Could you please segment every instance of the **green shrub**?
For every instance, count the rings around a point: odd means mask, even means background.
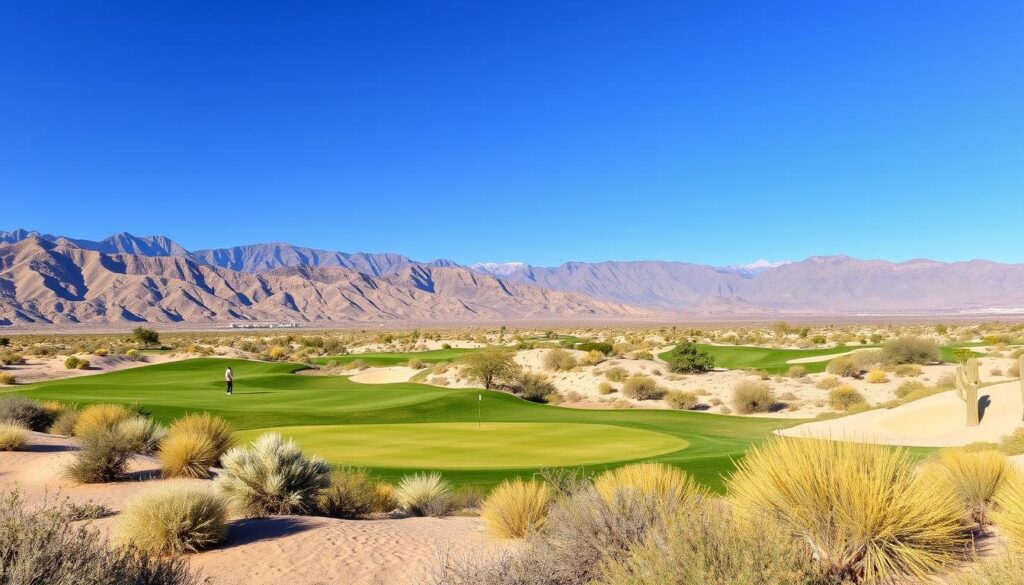
[[[737,472],[727,480],[727,488],[736,513],[746,522],[763,523],[765,519],[775,519],[813,554],[826,575],[837,581],[845,579],[861,583],[890,583],[906,576],[922,578],[959,562],[969,540],[966,514],[958,498],[944,487],[916,473],[914,460],[906,450],[879,445],[838,441],[777,438],[751,450],[737,464]]]
[[[665,394],[664,399],[671,408],[681,410],[689,410],[694,408],[700,404],[699,398],[694,392],[680,391],[670,391]]]
[[[96,428],[81,436],[82,449],[67,470],[68,476],[72,479],[81,483],[103,483],[115,481],[123,478],[128,463],[131,457],[134,444],[131,440],[121,435],[114,429]]]
[[[462,372],[470,379],[483,384],[485,389],[490,389],[503,382],[515,380],[521,369],[515,361],[515,351],[507,348],[490,346],[464,355],[458,360],[462,366]]]
[[[120,541],[153,555],[193,553],[210,548],[225,539],[227,531],[227,514],[225,502],[208,487],[177,485],[169,485],[150,489],[129,502],[120,516],[116,528],[116,534]]]
[[[734,386],[732,394],[732,407],[741,414],[763,413],[771,411],[777,401],[775,396],[769,385],[763,382],[752,380],[742,380]]]
[[[304,513],[314,506],[317,493],[330,484],[330,466],[318,457],[306,458],[292,440],[285,441],[278,433],[268,433],[258,437],[249,447],[236,447],[228,450],[221,458],[223,470],[215,480],[215,485],[239,514],[250,517],[261,517],[278,514]]]
[[[627,378],[629,374],[627,370],[620,366],[615,366],[608,369],[604,374],[607,379],[613,382],[624,382]]]
[[[316,513],[333,518],[352,519],[361,518],[377,510],[378,501],[377,484],[365,469],[353,468],[342,468],[331,473],[329,486],[320,491],[317,496],[315,509]]]
[[[852,386],[844,385],[830,391],[828,399],[829,406],[834,410],[841,411],[848,411],[862,405],[867,403],[866,398]]]
[[[0,583],[28,585],[199,585],[199,578],[191,572],[186,561],[176,556],[152,556],[133,547],[110,548],[94,528],[75,522],[81,519],[71,505],[52,506],[24,505],[17,492],[0,495],[0,549],[3,559],[0,563]]]
[[[395,490],[395,496],[400,507],[406,512],[415,516],[444,516],[450,513],[452,502],[452,490],[450,484],[438,473],[420,473],[403,476]]]
[[[586,352],[597,351],[605,355],[610,355],[613,351],[613,344],[602,342],[583,342],[575,345],[575,348]]]
[[[543,365],[546,370],[559,371],[571,370],[577,366],[577,362],[570,352],[564,349],[558,348],[547,350],[543,357]]]
[[[138,343],[145,346],[154,346],[159,344],[159,334],[155,330],[143,327],[137,327],[132,332],[132,338]]]
[[[826,367],[826,371],[831,374],[842,377],[854,377],[860,373],[860,369],[856,361],[851,356],[840,356],[829,361]]]
[[[882,348],[882,358],[885,363],[893,365],[902,364],[924,364],[941,361],[941,354],[938,346],[934,341],[911,336],[905,336],[886,341]]]
[[[627,379],[623,385],[621,392],[624,396],[637,400],[657,400],[665,396],[666,391],[658,385],[656,381],[650,377],[639,374],[634,374]]]
[[[29,431],[26,427],[8,422],[0,422],[0,451],[14,451],[23,449],[28,443]]]
[[[52,414],[46,410],[40,402],[18,395],[9,394],[0,398],[0,421],[21,426],[33,431],[44,432],[52,422]]]
[[[553,492],[545,483],[534,480],[527,481],[517,478],[512,480],[507,480],[495,488],[483,503],[480,515],[487,525],[492,535],[501,538],[521,538],[543,526],[546,519]]]
[[[694,343],[688,342],[684,342],[677,345],[666,355],[665,360],[670,371],[678,373],[700,373],[709,371],[714,368],[714,358],[707,352],[699,349]]]

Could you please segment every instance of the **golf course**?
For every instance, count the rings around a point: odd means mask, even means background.
[[[113,403],[137,405],[165,424],[189,412],[205,411],[229,420],[237,430],[238,439],[246,442],[269,430],[293,438],[308,454],[318,454],[337,466],[366,466],[385,479],[395,479],[411,471],[440,470],[453,483],[487,488],[510,476],[530,476],[542,468],[580,468],[594,472],[640,460],[661,461],[685,469],[712,489],[721,490],[723,478],[751,445],[767,439],[773,430],[804,421],[734,417],[683,411],[634,409],[582,410],[532,403],[506,393],[473,389],[451,389],[412,383],[368,385],[353,382],[346,376],[299,376],[300,364],[212,358],[199,358],[23,386],[18,392],[33,398],[80,404]],[[235,393],[230,397],[223,394],[223,371],[229,365],[234,369]],[[385,358],[400,363],[420,354],[393,354]],[[452,359],[450,354],[441,354],[436,359]],[[348,357],[372,360],[366,355]]]

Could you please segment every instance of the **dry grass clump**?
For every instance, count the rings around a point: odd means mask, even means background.
[[[841,385],[841,383],[837,377],[833,376],[828,376],[821,379],[815,386],[819,389],[826,390],[830,390],[835,388]]]
[[[1011,476],[1017,473],[1012,464],[1004,455],[993,450],[971,452],[965,449],[943,449],[938,455],[936,460],[927,465],[923,472],[928,481],[940,483],[957,496],[970,512],[974,521],[983,526],[989,524],[989,516],[996,494]]]
[[[834,410],[841,411],[849,411],[861,406],[868,404],[866,398],[852,386],[844,385],[830,391],[828,401],[829,406]]]
[[[451,486],[438,472],[431,473],[420,473],[404,476],[395,489],[395,497],[401,509],[407,513],[416,516],[445,516],[451,512],[453,494]]]
[[[8,372],[0,372],[0,385],[14,385],[17,383],[17,379],[16,375]]]
[[[194,433],[207,437],[212,444],[218,458],[235,444],[233,426],[222,418],[204,412],[187,415],[175,421],[171,426],[171,433]]]
[[[227,512],[224,500],[207,487],[177,485],[154,488],[142,494],[128,504],[120,516],[116,528],[117,538],[122,542],[136,547],[150,554],[158,555],[192,553],[209,548],[224,540],[227,530],[226,524]]]
[[[314,506],[316,494],[330,483],[330,466],[319,457],[306,458],[293,441],[284,439],[277,433],[268,433],[258,437],[249,447],[236,447],[229,450],[221,457],[223,471],[215,480],[215,485],[239,514],[249,517],[262,517],[278,514],[306,513]]]
[[[947,582],[951,585],[1008,585],[1024,583],[1024,557],[1014,551],[1008,551],[998,558],[981,562],[972,567],[969,571],[950,576]]]
[[[70,505],[44,506],[25,506],[16,492],[0,495],[0,549],[3,559],[0,563],[0,583],[26,585],[107,585],[199,585],[199,579],[189,568],[186,561],[177,556],[154,557],[134,547],[110,548],[102,537],[88,525],[76,524],[81,515]]]
[[[606,371],[604,375],[609,381],[616,382],[624,382],[628,376],[628,370],[620,366],[613,366]]]
[[[727,484],[731,500],[738,514],[750,522],[776,521],[807,546],[828,576],[864,583],[889,582],[903,575],[921,577],[939,571],[957,561],[968,543],[966,514],[959,499],[950,490],[915,473],[913,461],[907,451],[879,445],[789,438],[777,438],[748,452]]]
[[[888,375],[885,370],[881,369],[871,369],[867,374],[865,378],[868,383],[876,384],[885,383],[889,381]]]
[[[882,358],[885,363],[894,365],[901,364],[924,364],[941,361],[941,354],[938,346],[933,340],[910,336],[904,336],[884,342],[881,352]]]
[[[543,357],[543,365],[545,369],[553,371],[564,371],[573,369],[577,366],[577,362],[570,352],[564,349],[558,348],[547,350]]]
[[[0,398],[0,421],[21,426],[33,431],[45,431],[52,422],[52,414],[38,401],[18,395],[7,395]]]
[[[752,380],[744,380],[739,382],[734,386],[732,394],[732,404],[734,409],[741,414],[762,413],[771,411],[776,402],[775,395],[768,384],[760,381]]]
[[[666,391],[658,385],[657,381],[650,377],[639,374],[634,374],[627,379],[623,385],[621,392],[624,396],[637,400],[655,400],[660,399],[665,396]]]
[[[329,486],[320,491],[317,496],[315,509],[318,514],[334,518],[351,519],[361,518],[376,512],[387,512],[395,508],[393,493],[393,488],[388,484],[374,480],[367,470],[358,468],[342,468],[331,473]]]
[[[1024,454],[1024,427],[1020,427],[1010,434],[1002,437],[998,447],[999,451],[1009,456]]]
[[[120,422],[115,428],[116,432],[133,444],[132,451],[146,455],[151,455],[157,451],[161,443],[168,436],[168,429],[148,418],[140,415]]]
[[[78,421],[79,417],[79,411],[73,408],[67,408],[57,415],[47,431],[48,433],[70,437],[74,434],[74,428]]]
[[[610,383],[606,381],[603,381],[598,384],[598,393],[602,395],[607,395],[612,393],[617,392],[616,388]]]
[[[681,410],[687,410],[692,409],[698,406],[700,402],[699,398],[696,393],[685,391],[668,391],[664,398],[666,402],[671,408]]]
[[[788,368],[786,373],[786,377],[794,378],[797,379],[806,377],[807,373],[806,367],[798,365],[793,365]]]
[[[77,455],[74,462],[67,468],[67,473],[70,478],[81,483],[104,483],[122,479],[136,444],[131,439],[120,434],[115,428],[109,429],[98,426],[92,428],[85,434],[81,436],[82,449]]]
[[[23,449],[28,444],[29,430],[23,426],[6,422],[0,422],[0,451],[14,451]]]
[[[637,499],[640,495],[653,495],[662,500],[682,503],[691,501],[704,493],[690,475],[679,469],[663,463],[646,462],[624,466],[604,472],[594,480],[594,488],[601,497],[610,504],[623,500]]]
[[[826,367],[826,371],[831,374],[841,377],[852,377],[857,376],[860,372],[860,368],[856,360],[850,356],[840,356],[829,361]]]
[[[120,423],[138,415],[121,404],[94,404],[86,407],[80,411],[73,430],[74,436],[83,437],[97,431],[111,431]]]
[[[893,369],[893,373],[898,377],[916,377],[921,375],[923,371],[920,365],[914,364],[901,364],[895,366]]]
[[[501,538],[521,538],[541,527],[546,520],[553,492],[548,485],[537,480],[525,481],[517,478],[504,482],[495,488],[483,503],[480,516],[487,524],[492,535]]]
[[[210,477],[210,468],[217,464],[219,457],[217,451],[209,437],[205,435],[193,432],[173,432],[162,442],[158,456],[161,466],[163,477],[182,477],[201,478],[205,479]]]
[[[1016,549],[1024,549],[1024,475],[1015,472],[1007,478],[995,496],[995,508],[990,515],[995,524]]]

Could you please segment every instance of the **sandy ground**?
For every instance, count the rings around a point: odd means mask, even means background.
[[[392,366],[394,367],[371,368],[350,376],[350,380],[364,384],[388,384],[408,381],[411,377],[420,372],[420,370],[403,366]]]
[[[193,567],[217,585],[270,585],[286,582],[290,585],[311,585],[323,583],[345,583],[355,585],[400,585],[416,582],[434,562],[437,551],[449,550],[458,555],[497,555],[509,544],[488,538],[481,519],[466,517],[434,518],[402,518],[374,520],[347,520],[294,516],[280,516],[261,519],[235,519],[230,523],[228,541],[217,549],[190,556]],[[157,463],[151,458],[137,456],[132,462],[131,480],[112,484],[78,485],[63,478],[63,470],[74,457],[77,446],[72,439],[34,433],[28,452],[0,452],[0,490],[18,488],[29,505],[49,500],[68,498],[79,503],[91,502],[104,505],[117,513],[140,492],[157,485],[173,483],[210,484],[208,480],[159,479]],[[91,522],[102,534],[110,534],[118,521],[116,515]]]
[[[966,407],[953,391],[941,393],[894,408],[871,411],[832,420],[812,422],[780,431],[784,435],[803,437],[819,437],[912,446],[958,446],[980,441],[995,442],[1023,425],[1021,387],[1019,381],[1012,381],[982,388],[979,392],[980,400],[988,403],[979,427],[967,427],[965,423]]]

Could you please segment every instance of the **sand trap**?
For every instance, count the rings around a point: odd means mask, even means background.
[[[1019,380],[981,388],[978,393],[983,402],[987,396],[990,403],[985,409],[981,424],[976,427],[967,427],[965,423],[965,405],[952,390],[891,409],[880,409],[832,420],[813,422],[782,430],[779,434],[801,437],[819,437],[911,446],[958,446],[980,441],[995,442],[1023,425],[1021,419],[1023,407]]]
[[[437,550],[449,550],[456,556],[497,556],[511,544],[488,537],[481,519],[468,517],[349,520],[295,516],[280,516],[263,519],[237,519],[230,522],[228,542],[217,549],[190,556],[192,567],[218,585],[311,585],[334,582],[358,585],[408,584],[421,582],[426,568],[433,566]],[[157,477],[158,466],[153,458],[137,457],[131,463],[132,480],[110,484],[78,485],[63,478],[63,470],[73,459],[77,446],[74,440],[56,436],[33,433],[28,451],[0,453],[0,489],[7,490],[17,487],[27,504],[66,498],[79,503],[90,502],[102,504],[117,512],[142,491],[158,484],[173,483],[209,484],[209,480],[164,480]],[[91,522],[102,534],[109,534],[117,521],[117,515]]]
[[[852,355],[856,350],[852,350],[847,352],[800,358],[796,358],[788,360],[784,363],[791,364],[797,364],[814,363],[828,361],[838,357]]]
[[[365,384],[385,384],[406,382],[413,376],[422,370],[411,368],[404,366],[391,366],[393,367],[376,368],[367,370],[351,376],[350,379],[355,382]]]

